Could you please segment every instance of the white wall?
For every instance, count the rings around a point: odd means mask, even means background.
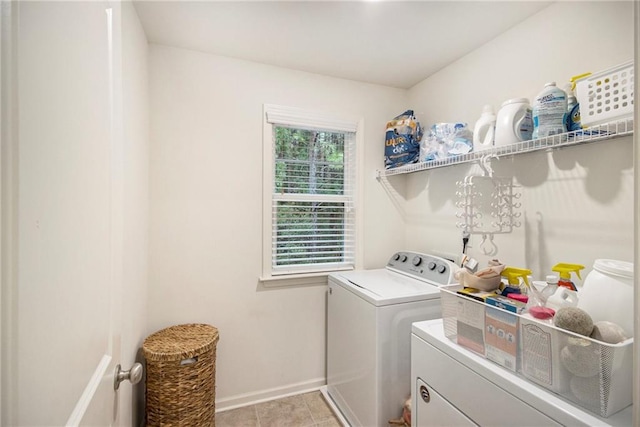
[[[123,283],[124,289],[123,308],[127,321],[122,330],[122,358],[121,363],[124,369],[129,369],[135,361],[143,362],[142,354],[138,354],[147,331],[147,290],[148,276],[149,172],[148,61],[148,45],[146,37],[131,2],[121,2],[122,28],[122,60],[124,157],[123,222],[124,234],[123,257]],[[143,384],[133,387],[126,384],[119,391],[122,400],[120,417],[124,425],[139,426],[144,416],[144,391]]]
[[[112,375],[116,363],[131,367],[146,331],[146,294],[148,246],[148,141],[147,42],[131,3],[112,4],[113,42],[112,57],[108,50],[106,5],[96,2],[13,2],[10,9],[3,1],[3,22],[16,25],[2,34],[15,37],[11,58],[5,44],[2,56],[15,62],[3,63],[3,93],[12,94],[12,99],[3,98],[3,126],[11,124],[11,135],[3,128],[3,164],[2,224],[3,264],[2,291],[2,345],[2,425],[63,425],[69,417],[103,354],[114,355],[113,366],[107,370],[110,381],[101,382],[104,400],[95,397],[86,417],[105,415],[107,421],[114,417]],[[118,393],[121,425],[139,425],[141,412],[132,411],[132,387],[125,383]],[[114,337],[113,331],[120,332],[119,313],[124,315],[122,334]],[[126,298],[120,299],[119,288],[126,287]],[[14,81],[4,80],[15,71]],[[110,68],[109,58],[113,58],[113,75]]]
[[[504,100],[526,96],[532,100],[548,81],[556,81],[561,88],[571,76],[587,71],[596,72],[632,59],[634,55],[632,2],[557,2],[409,90],[410,103],[426,126],[439,122],[466,121],[472,128],[485,104],[492,104],[497,111]],[[609,258],[633,261],[633,186],[632,137],[618,139],[546,153],[542,152],[503,158],[492,163],[497,176],[514,176],[522,191],[523,225],[512,234],[495,236],[499,259],[508,264],[532,269],[535,277],[544,277],[556,262],[580,263],[586,266],[584,274],[591,270],[595,258]],[[478,167],[466,164],[394,178],[396,185],[405,185],[407,243],[409,247],[425,251],[435,247],[458,254],[461,249],[461,230],[456,227],[456,183],[466,175],[480,173]],[[486,257],[479,250],[481,239],[473,235],[469,252],[485,266]]]
[[[216,326],[221,334],[217,349],[217,410],[319,386],[325,383],[325,286],[266,289],[260,285],[262,234],[262,109],[264,103],[284,105],[364,119],[364,161],[360,176],[363,187],[364,233],[365,257],[360,261],[363,267],[380,267],[386,262],[390,247],[397,248],[404,245],[403,223],[398,211],[375,179],[375,170],[382,164],[385,121],[405,110],[406,91],[326,77],[152,44],[149,59],[150,91],[150,190],[149,333],[173,324],[202,321]]]

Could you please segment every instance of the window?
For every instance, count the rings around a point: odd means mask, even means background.
[[[356,222],[355,207],[355,152],[358,122],[339,120],[323,115],[285,107],[265,105],[264,162],[264,178],[265,182],[264,201],[264,252],[263,279],[284,277],[291,275],[318,273],[353,268],[355,263]]]

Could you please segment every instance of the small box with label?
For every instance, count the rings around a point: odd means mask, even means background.
[[[510,370],[515,372],[517,368],[518,348],[518,316],[494,307],[487,306],[485,316],[485,344],[486,358]]]

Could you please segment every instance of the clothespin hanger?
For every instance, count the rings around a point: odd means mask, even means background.
[[[488,256],[493,256],[497,254],[498,250],[497,246],[494,241],[494,233],[489,233],[487,234],[483,234],[482,241],[480,247],[483,253]],[[487,242],[487,238],[489,239]]]
[[[500,159],[499,158],[496,154],[486,154],[488,155],[483,155],[480,160],[480,166],[483,171],[483,176],[493,177],[493,172],[494,172],[489,163],[490,158]]]

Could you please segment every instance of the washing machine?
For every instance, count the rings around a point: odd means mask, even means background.
[[[388,420],[401,417],[403,404],[411,394],[410,369],[410,339],[412,322],[441,317],[439,286],[453,283],[456,265],[450,261],[437,256],[405,251],[393,253],[384,269],[354,271],[330,274],[328,281],[327,384],[323,391],[332,406],[340,412],[343,421],[352,426],[388,426]]]
[[[444,335],[442,318],[418,322],[412,325],[411,344],[411,365],[413,390],[412,397],[412,427],[459,426],[633,426],[631,405],[607,418],[599,417],[563,399],[559,396],[454,343]]]

